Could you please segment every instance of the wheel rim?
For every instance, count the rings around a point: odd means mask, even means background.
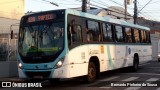
[[[88,79],[90,80],[94,80],[96,76],[96,72],[94,66],[92,65],[90,65],[88,72]]]
[[[137,59],[139,58],[135,57],[134,59],[135,61],[134,65],[134,69],[137,70],[138,68],[138,64]]]
[[[135,63],[135,69],[138,69],[138,65],[139,64]]]
[[[90,68],[89,72],[89,76],[90,78],[94,78],[95,76],[95,72],[93,68]]]

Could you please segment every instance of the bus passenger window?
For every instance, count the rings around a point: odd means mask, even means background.
[[[112,42],[113,41],[112,32],[111,26],[112,25],[108,24],[103,23],[103,40],[106,42]]]
[[[88,29],[88,33],[91,38],[93,38],[93,41],[99,41],[99,35],[100,33],[99,26],[98,22],[94,21],[87,21]]]
[[[131,28],[125,28],[125,42],[131,43],[132,41],[132,35]]]
[[[74,23],[76,23],[75,20],[72,20],[71,23],[71,28],[72,38],[73,42],[76,42],[77,40],[77,27],[76,29],[77,25]]]
[[[150,40],[150,32],[148,31],[146,31],[146,39],[147,43],[148,43],[152,42]]]
[[[77,36],[78,42],[81,42],[82,40],[82,27],[79,25],[77,25]]]
[[[68,45],[71,45],[72,43],[71,35],[72,37],[71,33],[72,35],[71,30],[71,25],[69,23],[67,29],[67,33],[68,37],[67,35],[68,41]]]
[[[142,43],[146,43],[146,34],[144,30],[141,30],[141,41]]]
[[[92,31],[87,29],[86,27],[85,29],[87,36],[87,40],[88,42],[93,41],[93,36]]]
[[[80,25],[76,24],[76,21],[73,19],[69,25],[68,23],[68,38],[69,42],[81,42],[82,40],[82,32],[81,34],[82,30],[82,29]]]
[[[138,43],[140,42],[139,31],[138,29],[134,29],[134,34],[135,42]]]
[[[119,42],[123,42],[124,38],[123,40],[123,34],[122,27],[117,25],[115,26],[116,32],[116,41]]]

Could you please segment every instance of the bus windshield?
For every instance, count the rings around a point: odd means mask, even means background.
[[[20,28],[19,36],[19,40],[18,49],[19,52],[22,57],[38,57],[49,56],[53,56],[57,53],[61,51],[64,47],[64,22],[51,22],[49,23],[41,23],[25,25],[24,26]]]

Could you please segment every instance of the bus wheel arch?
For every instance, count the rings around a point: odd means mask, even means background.
[[[100,71],[100,65],[99,60],[97,56],[94,56],[89,59],[88,68],[88,73],[85,77],[85,81],[89,83],[92,82],[94,82],[97,77],[99,77]]]
[[[133,59],[133,64],[132,69],[133,71],[137,71],[138,70],[139,62],[139,57],[138,53],[135,53]]]

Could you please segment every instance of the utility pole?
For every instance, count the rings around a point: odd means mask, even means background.
[[[125,10],[125,19],[127,22],[127,0],[124,0]]]
[[[87,0],[82,0],[82,12],[86,12],[87,10],[86,11],[87,7]]]
[[[137,0],[135,0],[134,3],[134,24],[137,24]]]

